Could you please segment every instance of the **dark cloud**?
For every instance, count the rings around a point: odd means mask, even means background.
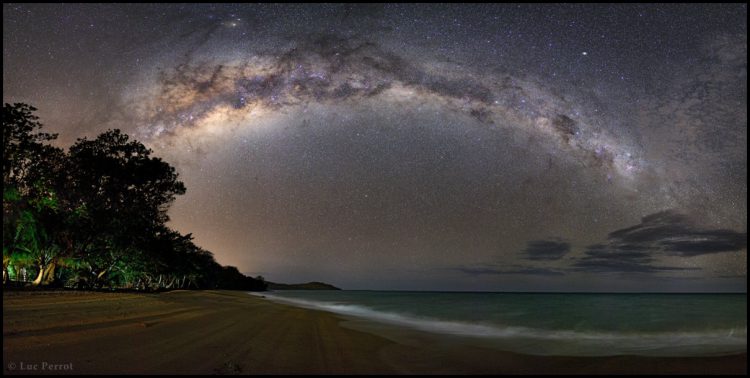
[[[627,245],[629,244],[619,245],[596,244],[588,247],[586,251],[587,258],[597,258],[639,260],[652,260],[652,255],[651,250],[645,249],[641,246],[637,245]]]
[[[719,278],[732,279],[741,278],[747,278],[747,275],[745,274],[728,274],[726,275],[720,275],[716,277]]]
[[[730,230],[712,230],[714,231],[700,232],[687,236],[682,239],[661,241],[665,251],[675,254],[688,257],[706,254],[735,251],[746,248],[747,244],[747,233],[740,233]]]
[[[640,224],[610,233],[608,239],[609,249],[623,250],[625,246],[634,251],[663,251],[671,255],[689,257],[707,254],[736,251],[747,247],[747,234],[725,229],[703,229],[693,224],[687,216],[670,210],[666,210],[644,217]]]
[[[611,232],[608,236],[608,240],[613,241],[627,243],[643,243],[656,242],[662,239],[682,235],[689,233],[690,229],[688,226],[689,221],[685,215],[677,213],[671,210],[667,210],[643,217],[640,224]]]
[[[590,245],[585,249],[583,257],[575,259],[568,270],[578,272],[611,273],[650,273],[698,271],[702,268],[660,265],[658,259],[667,256],[691,257],[700,255],[741,250],[746,247],[746,234],[724,229],[705,229],[695,225],[688,216],[672,210],[667,210],[643,217],[640,224],[610,232],[606,242]],[[571,244],[563,239],[554,239],[529,241],[523,253],[525,259],[535,261],[559,261],[571,251]],[[492,274],[494,275],[513,274],[563,275],[561,271],[539,267],[513,266],[509,269],[498,268],[494,265],[456,268],[461,272],[472,275]]]
[[[531,241],[527,243],[527,247],[523,252],[526,256],[525,258],[529,260],[558,260],[567,254],[570,250],[570,243],[557,239],[559,240],[547,240]]]
[[[558,276],[565,275],[561,271],[544,268],[534,267],[514,266],[510,269],[503,269],[492,266],[477,266],[473,267],[464,267],[454,268],[454,270],[473,276],[482,275],[535,275]]]
[[[614,257],[608,258],[589,258],[585,257],[573,264],[573,270],[578,271],[605,273],[611,272],[630,273],[655,273],[667,271],[693,271],[700,270],[700,268],[690,268],[667,266],[653,266],[648,263],[652,260],[641,261],[638,259],[626,259]]]
[[[686,215],[671,210],[667,210],[643,217],[640,224],[611,232],[606,242],[588,246],[585,251],[585,256],[574,263],[574,270],[594,272],[627,272],[654,273],[668,271],[678,271],[701,270],[698,268],[690,268],[652,265],[657,258],[666,255],[673,255],[687,257],[723,252],[736,251],[746,247],[746,234],[724,229],[702,229],[695,225]]]
[[[653,252],[650,247],[634,244],[596,244],[587,247],[584,257],[576,261],[573,265],[573,270],[580,271],[603,273],[608,272],[635,273],[654,273],[662,271],[677,270],[683,270],[682,268],[674,267],[655,266],[651,265],[654,260]]]

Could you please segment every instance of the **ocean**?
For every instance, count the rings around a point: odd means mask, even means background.
[[[539,355],[593,356],[620,355],[673,356],[711,356],[747,352],[747,294],[619,294],[447,292],[369,291],[276,291],[261,294],[268,299],[302,307],[317,309],[388,324],[459,338],[464,342],[474,342],[520,353]]]

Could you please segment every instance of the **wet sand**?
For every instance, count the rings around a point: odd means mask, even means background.
[[[459,343],[438,335],[350,319],[329,313],[283,305],[242,292],[222,291],[176,291],[159,294],[138,294],[75,292],[3,292],[3,361],[5,374],[134,374],[138,373],[201,374],[375,374],[447,374],[747,374],[747,354],[716,357],[579,357],[529,356]]]

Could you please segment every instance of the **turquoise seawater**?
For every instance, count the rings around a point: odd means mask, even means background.
[[[747,294],[608,294],[530,293],[439,292],[370,291],[277,291],[262,294],[269,299],[303,307],[312,308],[459,338],[467,342],[490,343],[502,349],[521,353],[545,355],[618,355],[703,356],[729,354],[747,351]]]

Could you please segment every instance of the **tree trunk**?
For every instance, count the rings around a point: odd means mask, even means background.
[[[166,287],[168,289],[172,289],[173,286],[177,280],[177,278],[173,276],[171,281],[170,282]]]
[[[9,273],[8,269],[10,262],[10,258],[4,255],[3,258],[3,285],[5,285],[9,279]]]
[[[39,286],[42,282],[44,275],[45,266],[40,264],[39,267],[39,271],[37,277],[32,283],[35,286]]]
[[[43,285],[47,285],[51,284],[54,280],[54,275],[56,267],[56,263],[52,263],[48,264],[44,275],[41,284]]]
[[[31,283],[35,286],[42,286],[49,285],[53,281],[56,264],[54,263],[50,263],[46,265],[39,265],[39,272],[36,279]]]

